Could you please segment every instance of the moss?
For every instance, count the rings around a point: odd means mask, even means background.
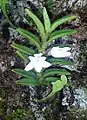
[[[27,110],[22,108],[18,108],[14,111],[11,111],[13,112],[9,115],[5,117],[5,120],[29,120],[27,119],[32,118],[33,114],[31,110]]]
[[[1,117],[4,113],[4,102],[1,98],[0,103],[0,115]]]

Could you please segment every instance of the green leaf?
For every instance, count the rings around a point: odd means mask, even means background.
[[[72,65],[74,63],[69,60],[64,59],[60,58],[51,58],[47,60],[49,62],[53,65],[61,65],[59,66],[64,65]]]
[[[34,77],[36,77],[36,74],[35,73],[31,71],[27,71],[20,69],[13,69],[12,71],[15,73],[20,75],[24,77],[28,77],[27,78],[31,76]]]
[[[67,79],[65,75],[62,75],[61,78],[61,80],[57,80],[57,81],[53,83],[52,92],[51,94],[54,94],[62,89],[67,83]]]
[[[45,78],[49,76],[51,76],[58,75],[58,71],[56,70],[47,70],[49,71],[45,71],[43,75],[44,79]]]
[[[68,30],[59,30],[52,33],[49,38],[48,43],[49,43],[58,38],[59,37],[63,37],[64,36],[73,34],[77,32],[76,30],[66,29]]]
[[[19,51],[20,51],[25,54],[29,55],[33,55],[35,53],[33,49],[32,51],[32,49],[27,47],[23,45],[17,44],[13,42],[11,46]]]
[[[0,8],[1,6],[1,0],[0,1]]]
[[[65,86],[67,83],[67,77],[65,75],[61,75],[61,80]]]
[[[45,7],[43,9],[43,13],[44,23],[45,29],[47,33],[49,32],[51,25],[50,19],[48,15]]]
[[[32,77],[29,76],[28,78],[24,78],[16,81],[17,84],[29,86],[37,86],[38,85],[38,81]]]
[[[43,82],[49,85],[50,84],[53,82],[56,82],[58,79],[58,77],[46,77]],[[43,75],[43,77],[44,77],[44,76]]]
[[[62,75],[61,78],[61,80],[57,80],[56,82],[53,82],[52,91],[48,96],[40,100],[37,101],[42,102],[48,99],[54,95],[55,95],[55,93],[61,90],[62,88],[63,90],[63,88],[67,83],[67,79],[65,75]]]
[[[43,25],[37,16],[32,13],[29,9],[25,9],[25,10],[31,19],[33,19],[34,22],[40,32],[41,36],[44,37],[45,35],[45,31]]]
[[[50,33],[53,31],[60,25],[67,22],[68,21],[72,20],[76,18],[76,16],[66,16],[64,17],[63,17],[53,22],[52,26],[50,30]]]
[[[60,37],[67,35],[68,35],[78,32],[74,29],[61,29],[63,30],[58,30],[54,32],[50,35],[50,39],[52,37],[56,37],[57,39],[57,36]]]
[[[0,0],[0,6],[6,19],[7,19],[7,21],[14,29],[15,27],[11,21],[10,20],[6,12],[6,8],[7,0]]]
[[[46,3],[47,8],[52,10],[52,8],[53,8],[55,4],[54,0],[47,0]]]
[[[21,28],[16,29],[17,33],[18,32],[29,40],[35,45],[36,45],[36,47],[40,50],[41,49],[40,42],[37,36],[26,30]]]
[[[28,63],[29,61],[28,56],[26,56],[23,52],[17,51],[16,52],[19,56],[19,57],[23,59],[25,63]]]
[[[61,74],[66,75],[70,75],[70,71],[69,73],[66,69],[62,69],[54,68],[53,69],[49,69],[44,71],[43,74],[43,76],[44,78],[48,76],[52,76],[56,74],[57,75],[63,75]]]

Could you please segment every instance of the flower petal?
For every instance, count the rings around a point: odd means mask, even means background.
[[[66,51],[68,51],[72,48],[68,47],[63,47],[65,48],[61,48],[61,50]]]
[[[36,58],[32,56],[27,57],[31,60],[30,61],[34,60]]]
[[[25,67],[25,71],[29,71],[33,69],[34,67],[33,63],[31,62]]]
[[[51,66],[51,63],[44,61],[42,63],[42,67],[45,68],[47,68]]]
[[[71,56],[71,53],[70,52],[66,52],[68,51],[72,48],[69,47],[59,48],[59,46],[57,47],[53,47],[49,53],[48,51],[48,55],[52,55],[54,57],[59,57],[60,58],[67,57]]]
[[[69,52],[63,52],[59,51],[61,52],[55,52],[50,54],[54,57],[63,58],[63,57],[67,57],[71,56],[71,53]]]
[[[41,72],[42,68],[43,67],[39,64],[38,66],[38,64],[34,67],[35,69],[35,71],[40,72]]]
[[[68,47],[59,48],[59,46],[55,47],[54,47],[50,50],[54,52],[59,51],[68,51],[72,48]]]
[[[38,53],[40,54],[34,54],[35,57],[41,57],[42,55],[42,53]]]
[[[46,59],[46,57],[41,57],[40,56],[39,61],[45,61]]]
[[[54,52],[59,50],[59,47],[54,47],[50,50],[53,51],[54,51]]]

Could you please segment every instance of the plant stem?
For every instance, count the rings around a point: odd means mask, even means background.
[[[42,42],[42,47],[41,51],[44,52],[45,52],[45,51],[47,47],[47,43],[48,35],[45,35],[45,37],[43,37]]]
[[[41,83],[42,79],[43,80],[41,72],[39,73],[37,73],[37,75],[39,83]]]

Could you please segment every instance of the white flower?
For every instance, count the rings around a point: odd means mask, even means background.
[[[29,71],[33,69],[34,67],[35,71],[40,72],[41,72],[42,68],[47,68],[51,66],[51,64],[50,63],[45,61],[46,59],[46,57],[42,57],[42,53],[38,53],[40,54],[34,54],[34,58],[33,56],[29,56],[30,62],[25,68],[26,71]]]
[[[72,48],[69,47],[59,48],[59,46],[57,47],[53,47],[49,53],[48,51],[48,55],[52,55],[52,56],[57,58],[70,57],[71,55],[72,54],[68,51]]]

